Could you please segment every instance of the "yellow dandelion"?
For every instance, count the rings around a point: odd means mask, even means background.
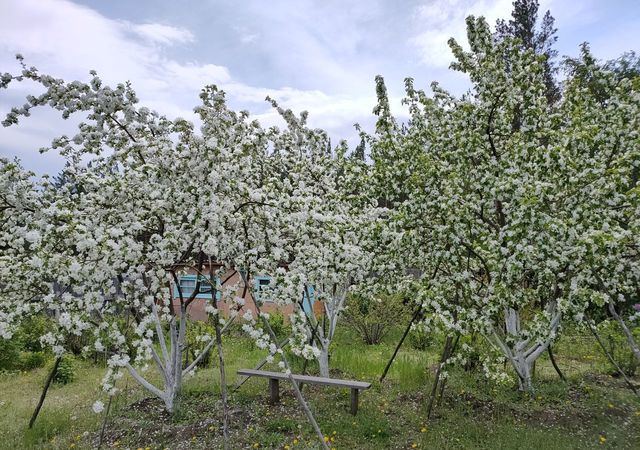
[[[327,436],[325,436],[324,439],[325,442],[329,442],[329,437]]]
[[[294,446],[296,443],[297,445],[299,441],[297,440],[299,439],[294,439],[293,442]]]
[[[422,427],[420,431],[423,433],[427,432],[427,428],[426,427]]]
[[[412,443],[411,448],[417,448],[417,444],[416,443]]]

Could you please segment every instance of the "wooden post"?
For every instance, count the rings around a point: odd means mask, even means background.
[[[421,313],[421,307],[419,307],[415,312],[404,333],[397,345],[391,358],[388,362],[384,369],[379,381],[382,382],[386,376],[388,371],[390,368],[405,339],[409,333],[412,325],[414,321],[418,319]]]
[[[97,448],[99,450],[102,448],[102,445],[106,428],[107,420],[110,410],[113,398],[113,396],[109,396],[109,400],[107,406],[104,416],[100,434],[98,443]]]
[[[273,405],[279,403],[279,380],[274,378],[270,378],[269,380],[270,396],[270,403]]]
[[[427,406],[427,420],[429,419],[431,414],[432,408],[436,399],[437,389],[439,385],[440,381],[440,377],[443,365],[449,357],[450,351],[452,344],[453,339],[449,334],[446,339],[444,348],[438,365],[434,375],[434,380],[431,392],[429,398]]]
[[[48,376],[46,381],[38,403],[34,412],[30,420],[28,427],[30,429],[32,428],[43,404],[49,388],[57,372],[62,356],[58,356],[55,361],[54,365]]]
[[[359,389],[355,388],[351,388],[351,414],[355,416],[357,413],[358,409],[359,393]]]

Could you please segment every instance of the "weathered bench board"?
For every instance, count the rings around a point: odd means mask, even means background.
[[[371,383],[358,381],[329,378],[292,374],[293,379],[297,382],[347,388],[351,389],[351,414],[355,415],[357,414],[359,398],[359,391],[371,388]],[[269,378],[270,396],[270,401],[273,405],[279,402],[279,380],[289,380],[289,375],[281,372],[275,372],[251,369],[238,369],[237,374],[249,377],[258,377]]]

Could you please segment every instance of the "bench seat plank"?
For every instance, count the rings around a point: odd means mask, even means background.
[[[370,389],[371,383],[356,381],[336,379],[293,374],[293,379],[304,383],[317,384],[331,386],[342,387],[360,390]],[[289,376],[282,372],[275,372],[250,369],[241,369],[237,370],[238,374],[250,377],[252,376],[283,380],[288,380]]]

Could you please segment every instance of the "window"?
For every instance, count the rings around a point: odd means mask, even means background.
[[[256,276],[254,280],[254,291],[255,299],[260,302],[269,301],[261,297],[262,291],[266,289],[270,284],[271,278],[267,276]]]
[[[197,283],[197,279],[196,275],[184,275],[179,277],[180,288],[184,299],[189,298],[193,293]],[[199,290],[195,298],[211,299],[211,285],[209,281],[209,277],[200,276],[200,283]],[[219,277],[216,277],[216,286],[218,290],[216,293],[216,300],[220,301],[221,297],[220,287],[221,288]],[[174,288],[174,298],[180,298],[180,294],[176,285]]]
[[[303,310],[305,313],[309,314],[311,313],[313,306],[314,301],[315,303],[314,287],[312,286],[306,286],[303,297],[303,303],[302,301]]]

